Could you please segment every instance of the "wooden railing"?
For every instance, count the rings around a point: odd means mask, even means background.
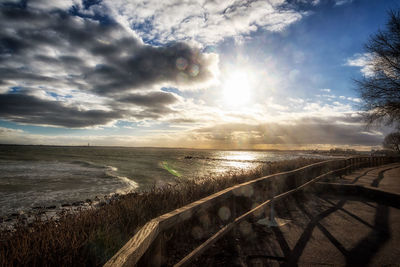
[[[295,170],[262,177],[248,182],[233,186],[156,218],[147,223],[103,266],[159,266],[167,264],[178,266],[184,266],[188,264],[234,227],[251,216],[261,216],[272,202],[279,200],[308,186],[323,179],[348,173],[356,169],[390,163],[398,159],[387,157],[351,157],[353,158],[329,160],[306,166]],[[205,240],[201,233],[214,231],[208,239],[187,253],[186,256],[171,263],[166,254],[166,250],[174,240],[173,236],[191,229],[197,229],[199,233],[193,236],[200,236],[198,240]],[[190,244],[196,238],[191,237]]]

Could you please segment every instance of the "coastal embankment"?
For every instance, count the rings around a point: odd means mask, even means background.
[[[99,208],[83,210],[77,213],[66,212],[55,219],[43,220],[37,218],[28,225],[23,217],[18,217],[18,221],[13,230],[4,229],[0,231],[0,266],[20,265],[31,266],[52,266],[56,265],[67,266],[77,265],[94,266],[102,265],[108,260],[147,222],[156,217],[229,187],[263,176],[284,171],[292,170],[323,160],[310,158],[298,158],[290,160],[285,160],[262,165],[257,168],[246,171],[233,171],[224,175],[208,177],[194,180],[183,180],[178,183],[161,187],[154,187],[146,191],[129,193],[118,198]]]

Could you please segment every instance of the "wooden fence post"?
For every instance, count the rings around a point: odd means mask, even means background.
[[[152,243],[150,247],[146,252],[141,258],[137,264],[139,267],[143,266],[159,267],[165,264],[166,258],[166,251],[165,240],[163,231],[161,231],[156,238]]]
[[[354,165],[353,167],[354,161],[354,160],[355,159],[351,158],[349,160],[350,165],[349,172],[350,173],[354,172],[353,171]]]
[[[347,166],[351,166],[351,159],[350,158],[346,160],[346,164]],[[349,167],[346,171],[346,175],[351,173],[351,167]]]

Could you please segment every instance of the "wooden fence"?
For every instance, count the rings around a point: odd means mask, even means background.
[[[359,168],[379,165],[394,162],[396,158],[384,157],[351,157],[353,158],[329,160],[310,165],[291,171],[271,175],[252,180],[248,182],[233,186],[156,218],[147,223],[103,266],[157,266],[166,265],[183,266],[187,265],[219,239],[244,220],[254,216],[261,216],[266,212],[266,208],[272,203],[323,179],[348,173]],[[175,260],[171,263],[171,255],[166,255],[167,248],[178,234],[183,232],[190,232],[190,243],[197,238],[201,243],[193,249],[189,247],[185,257]],[[209,238],[204,241],[206,233]]]

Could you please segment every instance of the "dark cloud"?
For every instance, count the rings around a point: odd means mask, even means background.
[[[42,83],[40,84],[51,82],[57,82],[57,79],[52,77],[47,76],[33,73],[29,72],[22,68],[18,69],[12,69],[8,68],[0,67],[0,76],[2,80],[7,81],[15,81],[22,80],[31,82],[35,82],[36,81]]]
[[[162,47],[156,47],[145,45],[130,32],[115,22],[104,23],[87,18],[82,18],[60,10],[47,11],[15,5],[0,5],[0,80],[1,92],[6,92],[11,85],[15,87],[26,86],[30,89],[21,90],[18,95],[1,95],[2,104],[0,118],[26,123],[54,125],[68,127],[81,127],[104,124],[114,119],[123,117],[119,107],[129,108],[136,107],[134,112],[126,111],[122,112],[128,117],[137,119],[150,118],[159,118],[174,111],[168,106],[178,101],[174,94],[150,91],[154,86],[163,83],[177,84],[187,86],[204,82],[212,77],[209,67],[214,61],[195,48],[183,43],[175,43]],[[81,111],[73,107],[67,107],[60,103],[41,100],[29,95],[36,95],[35,90],[59,93],[66,89],[65,94],[71,95],[71,103],[78,105],[80,100],[75,98],[74,92],[82,92],[108,97],[107,107],[117,110],[112,112],[93,110]],[[25,101],[33,105],[30,107],[26,106]],[[132,95],[132,91],[138,92]],[[12,101],[12,105],[6,101]]]
[[[155,107],[153,106],[161,105],[163,106],[175,103],[178,99],[172,94],[171,93],[155,92],[151,92],[147,94],[132,94],[122,98],[118,101],[134,104],[140,106]]]
[[[5,6],[0,6],[0,60],[14,63],[14,65],[21,65],[28,66],[26,71],[12,78],[19,81],[30,80],[34,77],[42,77],[40,66],[33,66],[35,61],[40,61],[61,66],[65,76],[69,75],[69,68],[80,69],[80,79],[88,84],[86,89],[101,94],[110,94],[121,93],[121,91],[146,87],[150,87],[161,82],[166,82],[184,85],[203,82],[211,78],[212,74],[208,68],[212,61],[198,50],[183,43],[176,43],[163,47],[155,47],[143,44],[117,23],[103,24],[97,21],[72,16],[62,11],[54,12],[49,12]],[[10,72],[19,71],[18,67],[13,69],[8,66]],[[0,78],[11,78],[2,72]],[[51,55],[45,53],[50,50],[56,51]]]
[[[130,95],[131,99],[136,105],[141,106],[141,109],[135,111],[124,105],[119,102],[112,102],[103,105],[109,110],[100,110],[96,109],[86,110],[70,105],[66,106],[63,102],[59,101],[44,100],[34,96],[25,94],[28,90],[25,88],[20,88],[18,93],[6,94],[0,94],[0,117],[7,120],[21,123],[41,125],[49,125],[73,128],[79,128],[106,124],[112,121],[120,119],[134,120],[153,119],[157,119],[175,112],[175,111],[167,106],[171,103],[175,103],[176,99],[172,94],[153,92],[148,98],[144,95]]]
[[[80,58],[73,56],[61,56],[57,58],[51,57],[44,55],[39,55],[35,56],[35,58],[36,60],[41,61],[48,64],[67,65],[69,65],[71,69],[74,66],[83,64],[83,62]]]
[[[271,123],[254,125],[238,123],[224,124],[211,127],[200,128],[195,131],[204,136],[206,139],[223,142],[227,144],[234,144],[240,138],[247,138],[248,144],[284,144],[295,145],[318,144],[355,145],[380,145],[382,141],[383,136],[372,131],[368,131],[362,124],[358,123],[362,121],[359,116],[345,116],[341,117],[324,118],[324,119],[312,117],[304,118],[294,121],[289,124],[281,123]]]
[[[22,123],[45,125],[54,125],[74,128],[81,127],[85,127],[105,124],[113,120],[118,119],[123,117],[123,113],[119,111],[87,110],[80,110],[77,108],[64,106],[61,102],[43,100],[32,96],[20,94],[0,94],[0,118]]]
[[[96,84],[93,89],[100,94],[111,94],[120,92],[122,90],[148,87],[163,82],[170,82],[174,84],[187,85],[205,81],[212,78],[212,73],[206,68],[212,62],[208,60],[196,49],[194,49],[183,43],[177,43],[166,47],[156,47],[146,46],[138,47],[136,51],[130,57],[122,58],[109,58],[107,64],[99,66],[86,74],[86,78],[91,84]]]

